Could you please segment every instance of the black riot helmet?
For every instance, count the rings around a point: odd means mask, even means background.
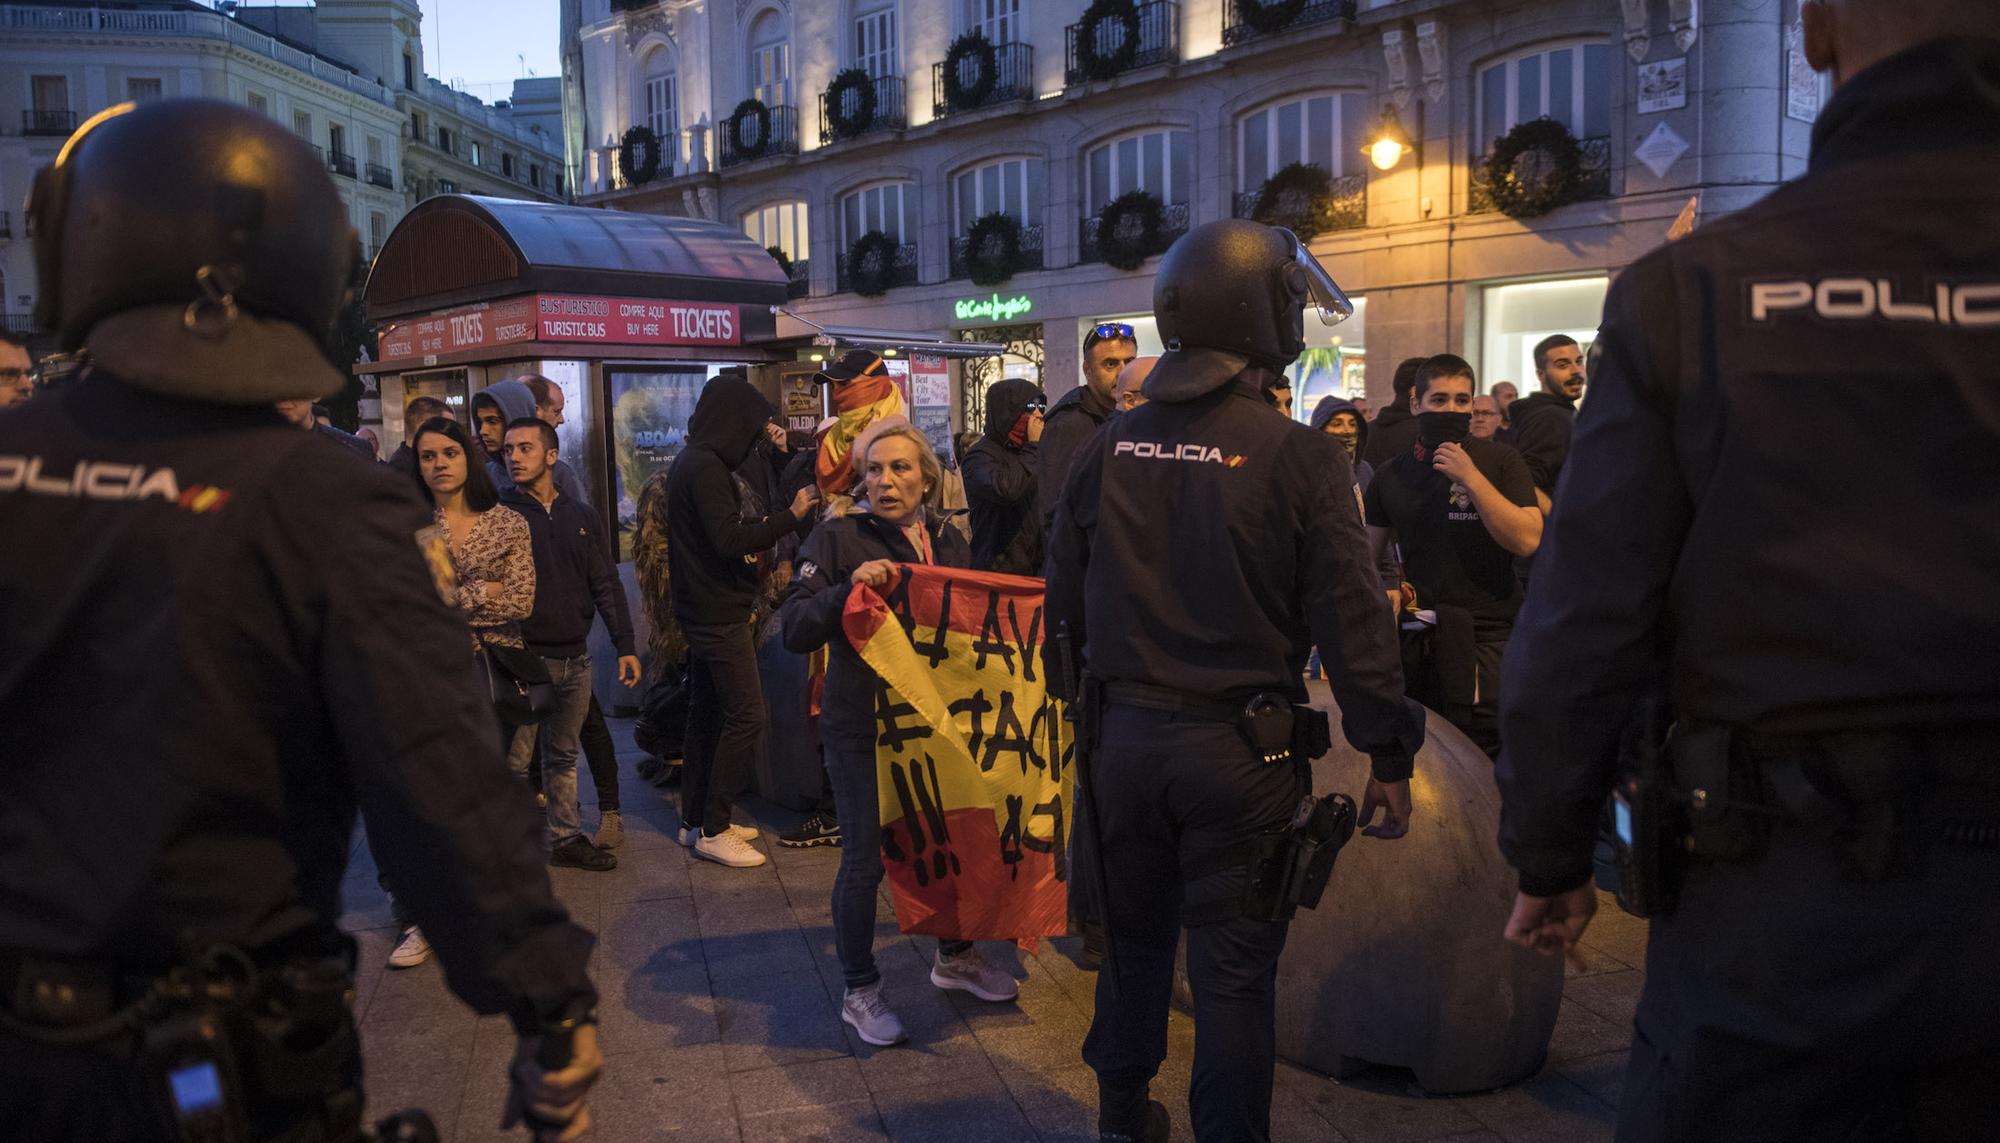
[[[1185,400],[1216,388],[1251,364],[1278,371],[1293,362],[1304,348],[1304,313],[1310,306],[1327,325],[1351,315],[1354,308],[1327,273],[1290,231],[1245,220],[1221,220],[1200,225],[1175,242],[1164,255],[1155,279],[1154,308],[1159,333],[1168,349],[1143,388],[1150,400]]]
[[[360,243],[324,164],[305,141],[259,113],[219,100],[167,100],[115,106],[87,121],[66,143],[54,164],[38,173],[26,209],[40,279],[36,317],[66,351],[83,345],[107,319],[118,318],[118,347],[150,340],[156,353],[211,358],[228,373],[265,372],[265,362],[294,359],[289,346],[326,347],[353,286]],[[317,396],[328,382],[323,360],[310,373],[229,389],[225,382],[181,386],[195,396],[248,403],[281,397]],[[154,387],[171,391],[177,385],[164,377]],[[186,345],[160,345],[168,337],[185,339]]]

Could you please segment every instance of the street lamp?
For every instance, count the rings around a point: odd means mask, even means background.
[[[1404,129],[1393,107],[1385,106],[1372,141],[1363,153],[1368,155],[1373,166],[1382,171],[1389,171],[1398,165],[1406,154],[1419,149],[1419,144],[1413,143],[1409,135]],[[1420,131],[1423,111],[1421,101],[1418,107]]]

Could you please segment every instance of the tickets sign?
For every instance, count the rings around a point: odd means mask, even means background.
[[[588,344],[660,346],[735,346],[744,343],[743,306],[732,304],[543,293],[465,306],[391,323],[378,336],[378,360],[387,363],[533,341]]]

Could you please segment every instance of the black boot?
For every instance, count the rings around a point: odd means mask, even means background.
[[[1171,1134],[1171,1121],[1167,1108],[1157,1100],[1148,1099],[1138,1124],[1109,1124],[1100,1116],[1100,1143],[1167,1143]]]

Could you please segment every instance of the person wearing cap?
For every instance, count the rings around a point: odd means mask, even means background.
[[[39,274],[39,319],[65,351],[89,349],[82,377],[0,418],[0,534],[37,540],[0,546],[0,926],[0,1135],[46,1142],[159,1139],[184,1109],[167,1095],[170,1064],[187,1092],[218,1091],[236,1138],[352,1139],[361,1137],[360,1047],[351,1012],[354,945],[338,924],[358,808],[376,861],[435,948],[451,991],[481,1014],[507,1014],[520,1045],[507,1067],[543,1139],[571,1138],[589,1125],[582,1099],[601,1066],[587,962],[593,942],[552,895],[532,803],[493,760],[493,712],[470,655],[446,542],[408,479],[284,421],[273,404],[336,394],[345,377],[325,355],[359,263],[359,242],[323,161],[291,131],[242,106],[201,99],[119,104],[88,121],[36,177],[28,208]],[[105,843],[83,845],[58,826],[64,815],[86,814]],[[211,1137],[212,1119],[175,1135]]]
[[[1057,499],[1077,453],[1096,431],[1117,409],[1114,398],[1117,376],[1139,353],[1133,326],[1122,322],[1105,322],[1094,325],[1082,339],[1083,383],[1063,395],[1047,412],[1039,448],[1040,466],[1037,499],[1040,532],[1045,533],[1054,516]]]
[[[934,510],[943,470],[929,441],[902,415],[879,418],[857,439],[853,453],[865,495],[846,514],[820,523],[801,549],[797,574],[781,603],[784,645],[797,654],[829,649],[821,721],[824,756],[845,834],[832,896],[834,938],[845,982],[841,1016],[868,1043],[886,1047],[905,1040],[904,1028],[882,993],[882,979],[873,955],[879,889],[884,873],[877,779],[875,708],[884,683],[850,643],[841,625],[848,597],[856,585],[885,588],[901,563],[967,567],[971,552],[964,538]],[[1019,991],[1013,976],[982,959],[970,941],[940,940],[929,976],[940,989],[964,991],[987,1002],[1013,1001]]]
[[[835,424],[820,440],[815,466],[821,496],[836,507],[851,495],[859,478],[853,467],[852,446],[863,431],[877,418],[893,414],[908,414],[907,406],[882,357],[868,349],[853,349],[815,376],[815,380],[830,387]]]
[[[1189,1109],[1197,1141],[1268,1141],[1275,1062],[1276,974],[1289,926],[1282,909],[1248,909],[1249,859],[1259,834],[1285,829],[1311,787],[1308,759],[1252,748],[1240,721],[1254,698],[1263,722],[1305,720],[1304,655],[1315,639],[1323,649],[1344,736],[1373,762],[1359,817],[1374,838],[1403,837],[1412,814],[1409,780],[1423,738],[1421,712],[1404,700],[1399,647],[1372,569],[1345,451],[1327,436],[1272,414],[1265,391],[1302,350],[1307,301],[1326,319],[1352,312],[1332,280],[1290,232],[1241,219],[1197,226],[1166,251],[1154,282],[1154,313],[1169,349],[1144,383],[1148,404],[1110,420],[1081,457],[1061,496],[1047,562],[1045,667],[1051,680],[1091,677],[1096,742],[1078,743],[1106,896],[1107,958],[1083,1055],[1098,1077],[1100,1139],[1160,1143],[1171,1135],[1170,1115],[1148,1092],[1167,1051],[1167,1018],[1182,930],[1195,1016],[1195,1058]],[[1063,644],[1080,649],[1081,664],[1063,661]]]

